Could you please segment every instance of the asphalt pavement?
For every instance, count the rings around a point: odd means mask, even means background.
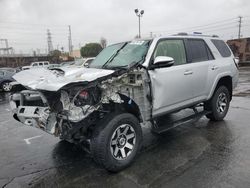
[[[147,132],[145,138],[144,148],[137,158],[135,162],[128,168],[119,173],[109,173],[95,164],[89,154],[79,147],[62,141],[55,137],[35,128],[29,127],[21,124],[13,119],[10,110],[7,93],[0,93],[0,186],[9,188],[18,187],[127,187],[195,187],[199,188],[206,187],[234,187],[241,188],[250,187],[250,72],[250,68],[241,68],[239,84],[234,93],[229,112],[224,121],[218,122],[214,122],[210,121],[204,117],[195,123],[183,125],[171,130],[164,134],[156,137]]]

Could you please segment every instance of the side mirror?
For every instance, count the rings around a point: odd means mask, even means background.
[[[155,66],[156,64],[160,64],[165,63],[163,64],[173,65],[174,63],[174,59],[172,57],[166,56],[157,56],[154,61]]]
[[[153,68],[168,67],[172,66],[174,63],[174,59],[172,57],[166,56],[158,56],[154,59]]]

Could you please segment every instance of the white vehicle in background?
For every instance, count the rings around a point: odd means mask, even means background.
[[[93,57],[88,57],[90,58],[85,58],[76,60],[74,64],[72,65],[77,66],[88,67],[95,58]]]
[[[95,58],[94,57],[90,57],[88,58],[84,58],[76,59],[73,61],[65,62],[60,65],[63,67],[88,67]]]
[[[27,70],[33,68],[46,68],[51,64],[47,61],[41,61],[39,62],[32,62],[30,66],[24,66],[23,65],[22,70]]]

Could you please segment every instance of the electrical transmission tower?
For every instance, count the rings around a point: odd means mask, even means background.
[[[70,54],[73,50],[72,42],[71,31],[71,27],[69,24],[68,28],[69,26],[69,33],[68,42],[69,48],[69,52]]]
[[[53,47],[51,34],[49,28],[47,31],[47,38],[48,48],[48,52],[49,54],[52,50],[53,52]]]
[[[239,18],[239,22],[238,20],[239,24],[238,35],[238,39],[242,38],[241,37],[241,33],[242,21],[242,16],[237,17]]]
[[[8,39],[0,39],[0,42],[4,42],[5,43],[5,47],[4,48],[0,48],[0,55],[2,50],[3,52],[3,54],[5,54],[9,55],[11,51],[11,54],[13,54],[13,48],[11,47],[9,47],[8,43]]]

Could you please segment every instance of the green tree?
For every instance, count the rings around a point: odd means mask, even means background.
[[[103,49],[101,45],[98,43],[89,43],[87,44],[83,47],[81,48],[80,53],[81,51],[81,56],[84,57],[93,57],[97,56],[102,49]]]

